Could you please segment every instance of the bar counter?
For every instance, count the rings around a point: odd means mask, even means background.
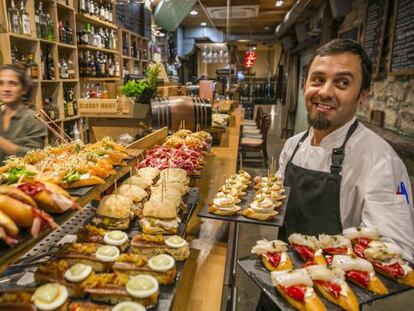
[[[204,170],[203,176],[197,183],[199,190],[200,198],[199,203],[187,227],[187,239],[190,244],[191,254],[186,263],[182,278],[179,284],[172,310],[183,310],[212,311],[221,309],[223,284],[225,280],[225,272],[228,244],[228,234],[229,224],[223,221],[197,218],[198,211],[217,193],[219,187],[223,185],[227,177],[236,172],[238,152],[240,127],[242,119],[242,110],[239,106],[232,112],[236,118],[233,126],[228,128],[221,141],[220,146],[211,148],[211,152],[208,156],[208,164]]]

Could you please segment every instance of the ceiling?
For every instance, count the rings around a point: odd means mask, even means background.
[[[230,24],[230,32],[232,35],[245,34],[247,39],[249,34],[254,35],[266,35],[273,34],[277,25],[282,21],[285,15],[296,1],[297,0],[284,0],[282,7],[276,7],[275,4],[276,0],[230,0],[231,9],[235,9],[237,6],[256,5],[258,6],[258,16],[250,18],[232,18]],[[191,27],[200,26],[200,23],[206,22],[208,27],[212,27],[210,22],[199,3],[197,2],[193,8],[199,13],[196,17],[189,14],[183,21],[181,25],[185,27]],[[207,10],[212,7],[222,7],[226,11],[227,4],[227,0],[201,0],[201,2]],[[226,34],[226,19],[212,19],[215,26]]]

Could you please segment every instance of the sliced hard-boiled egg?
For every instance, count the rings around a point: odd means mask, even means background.
[[[85,280],[89,275],[92,271],[92,267],[89,265],[87,265],[80,263],[74,265],[66,271],[64,275],[67,280],[71,282],[79,282]]]
[[[126,233],[122,231],[116,230],[106,232],[103,239],[105,243],[110,245],[119,246],[123,244],[128,241],[128,237]]]
[[[158,291],[159,287],[158,281],[153,277],[149,275],[142,274],[137,276],[131,277],[128,281],[126,285],[126,290],[128,294],[136,298],[144,298],[148,297],[152,295]]]
[[[174,236],[170,236],[166,239],[165,240],[165,244],[170,247],[175,248],[179,248],[183,247],[187,245],[187,241],[181,237],[177,235],[172,235]]]
[[[97,260],[104,262],[112,262],[116,260],[119,257],[120,253],[119,249],[117,247],[110,245],[105,245],[98,248],[95,254]]]
[[[53,310],[58,308],[64,304],[68,297],[68,292],[65,286],[61,285],[57,283],[48,283],[37,288],[32,297],[32,300],[38,310],[46,311]]]
[[[164,254],[160,254],[151,258],[148,262],[148,266],[153,270],[155,271],[162,272],[167,271],[173,268],[175,264],[175,261],[173,257],[169,255]]]
[[[139,303],[134,302],[130,301],[126,301],[119,303],[112,308],[111,311],[145,311],[146,309],[144,306]]]

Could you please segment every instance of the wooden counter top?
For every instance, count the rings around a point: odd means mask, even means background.
[[[227,245],[228,222],[205,219],[201,219],[197,216],[199,209],[203,207],[209,199],[215,195],[219,187],[223,185],[228,176],[235,173],[237,165],[240,126],[242,109],[238,107],[233,111],[236,121],[234,126],[229,128],[223,135],[220,146],[212,148],[211,153],[208,157],[208,166],[205,168],[203,178],[196,183],[200,190],[200,201],[187,227],[187,240],[190,241],[191,255],[186,263],[182,279],[179,285],[172,310],[183,310],[212,311],[221,309],[222,293],[224,279]]]

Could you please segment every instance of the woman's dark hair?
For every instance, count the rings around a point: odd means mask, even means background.
[[[362,80],[361,84],[360,93],[365,90],[369,89],[371,84],[372,69],[372,65],[371,61],[362,46],[353,40],[347,39],[335,39],[318,48],[315,52],[309,64],[308,69],[311,65],[316,56],[321,56],[335,55],[345,53],[351,53],[359,56],[362,73]]]
[[[6,64],[4,65],[0,65],[0,72],[4,70],[11,70],[15,72],[17,76],[19,81],[22,85],[24,90],[25,90],[25,94],[23,95],[22,100],[25,104],[30,104],[30,101],[32,97],[33,89],[33,85],[31,79],[27,76],[26,71],[16,65],[10,64]]]

